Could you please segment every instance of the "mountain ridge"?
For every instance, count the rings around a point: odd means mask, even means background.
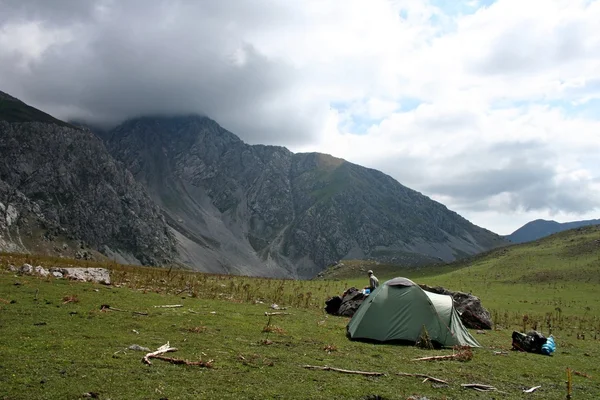
[[[155,265],[170,263],[173,259],[174,241],[159,210],[129,172],[109,154],[103,142],[91,132],[60,121],[2,92],[0,96],[0,156],[0,211],[4,211],[0,221],[0,250],[24,252],[50,252],[56,255],[104,256],[125,262]]]
[[[189,255],[188,264],[194,265],[193,253],[206,261],[207,257],[213,259],[212,272],[230,272],[236,269],[226,258],[248,258],[248,263],[271,273],[281,272],[296,277],[312,277],[328,264],[341,258],[361,256],[405,262],[428,262],[453,259],[505,244],[499,236],[472,224],[444,206],[401,184],[382,172],[366,168],[332,156],[319,153],[294,153],[281,146],[249,145],[207,117],[197,116],[139,118],[127,121],[111,131],[107,145],[112,154],[124,164],[148,190],[167,215],[176,236],[192,240],[188,247],[180,246],[181,252]],[[219,228],[214,233],[192,221],[199,219],[215,221]],[[226,242],[231,252],[225,257],[217,250]],[[201,238],[214,238],[211,244]]]
[[[4,217],[0,223],[0,247],[6,250],[33,251],[60,240],[68,247],[76,241],[105,256],[123,261],[154,265],[174,261],[205,272],[278,277],[311,278],[331,263],[346,258],[362,258],[392,262],[403,265],[419,265],[452,260],[506,244],[503,238],[471,223],[445,206],[401,184],[387,174],[322,153],[293,153],[282,146],[250,145],[209,118],[200,115],[138,117],[125,121],[113,129],[92,133],[96,128],[81,122],[65,123],[0,92],[0,154],[6,155],[0,169],[0,195]],[[61,246],[53,245],[54,251],[61,252]]]
[[[527,223],[510,234],[503,236],[513,243],[522,243],[536,240],[550,235],[556,233],[575,228],[593,225],[600,225],[600,219],[574,221],[562,223],[552,220],[537,219]]]

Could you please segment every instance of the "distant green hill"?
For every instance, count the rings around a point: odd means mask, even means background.
[[[504,237],[514,243],[523,243],[539,239],[555,233],[584,226],[595,225],[600,225],[600,219],[586,220],[561,223],[553,221],[539,219],[529,222],[511,234]]]
[[[419,283],[444,286],[450,289],[471,292],[480,297],[486,307],[513,312],[544,314],[558,310],[572,314],[600,313],[600,305],[594,300],[600,280],[600,225],[578,228],[558,233],[534,242],[509,246],[491,251],[449,264],[418,268],[406,268],[367,261],[344,261],[344,266],[332,266],[323,272],[321,279],[343,279],[350,285],[361,287],[367,284],[366,271],[371,268],[381,281],[397,276],[404,276],[412,279]]]

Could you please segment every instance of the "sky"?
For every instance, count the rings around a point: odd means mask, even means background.
[[[404,185],[433,198],[478,225],[504,235],[537,218],[552,219],[562,222],[600,217],[600,0],[301,0],[169,0],[0,0],[0,89],[59,118],[84,120],[109,127],[126,119],[147,114],[200,114],[209,116],[248,143],[282,145],[295,152],[320,151],[384,172]]]

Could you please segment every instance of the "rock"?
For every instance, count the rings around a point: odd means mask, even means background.
[[[55,241],[62,237],[88,244],[91,250],[99,250],[108,247],[114,254],[126,256],[142,264],[159,265],[174,258],[176,242],[159,207],[123,165],[110,156],[102,140],[87,129],[80,129],[52,118],[39,120],[39,116],[44,114],[18,101],[12,101],[9,109],[24,118],[16,122],[6,118],[6,114],[0,115],[0,177],[0,200],[11,199],[11,203],[5,206],[0,202],[1,215],[7,214],[8,218],[0,218],[0,231],[11,230],[10,240],[5,240],[5,234],[0,235],[0,251],[26,252],[22,242],[31,242],[31,249],[38,249],[36,241]],[[90,259],[91,253],[81,249],[81,259]],[[60,249],[62,241],[47,247]],[[42,235],[31,235],[26,232],[42,231]],[[4,104],[4,98],[0,93],[0,109]]]
[[[52,271],[51,274],[53,277],[58,278],[63,278],[63,274],[61,272],[57,271]]]
[[[21,267],[19,272],[23,274],[32,274],[34,273],[34,269],[32,265],[26,263]]]
[[[34,273],[38,275],[43,277],[47,277],[50,273],[49,271],[41,266],[36,266],[34,269]]]
[[[18,272],[19,270],[16,266],[12,265],[9,265],[8,268],[9,271],[14,272]]]
[[[354,287],[352,287],[346,291],[342,297],[341,304],[338,311],[338,315],[343,316],[352,317],[359,307],[362,302],[366,297],[361,291]]]
[[[486,329],[488,330],[492,328],[492,322],[490,312],[483,307],[479,298],[471,294],[460,292],[454,292],[442,287],[433,287],[426,285],[420,285],[421,289],[434,293],[448,295],[452,296],[454,303],[456,309],[459,313],[461,320],[466,327],[472,329]]]
[[[103,284],[110,285],[110,274],[108,270],[103,268],[55,268],[51,269],[51,273],[57,272],[61,273],[65,277],[69,279],[74,280],[86,282],[94,282]]]
[[[144,351],[148,352],[152,351],[149,348],[145,347],[135,344],[132,345],[128,347],[129,350],[140,351]]]
[[[333,315],[337,315],[340,307],[342,303],[342,297],[340,296],[334,296],[327,300],[326,301],[325,311],[329,314]]]

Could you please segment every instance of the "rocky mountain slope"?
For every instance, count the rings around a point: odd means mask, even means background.
[[[160,264],[174,260],[175,242],[160,210],[130,173],[108,153],[102,141],[92,133],[58,120],[0,91],[0,251],[52,252],[58,254],[86,256],[99,252],[122,261],[147,264]]]
[[[343,258],[371,258],[413,265],[434,260],[448,261],[508,243],[502,237],[474,225],[442,205],[402,185],[387,175],[323,154],[294,154],[283,147],[248,145],[210,119],[196,116],[173,118],[149,117],[130,120],[103,135],[112,154],[124,163],[164,212],[178,242],[178,251],[182,262],[206,271],[277,276],[312,277],[330,263]]]
[[[504,237],[513,243],[522,243],[536,240],[552,234],[580,227],[594,225],[600,225],[600,219],[576,221],[564,223],[559,223],[552,220],[547,220],[540,219],[529,222],[511,234]]]

